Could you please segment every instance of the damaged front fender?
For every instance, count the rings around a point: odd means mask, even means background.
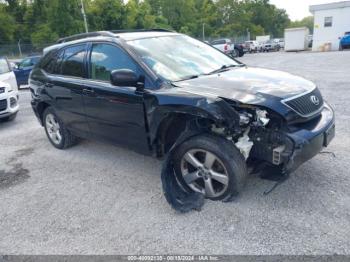
[[[238,132],[239,128],[240,128],[239,123],[240,120],[239,115],[227,102],[219,98],[213,99],[175,90],[177,88],[172,88],[160,91],[155,91],[144,96],[146,117],[149,131],[150,144],[153,145],[159,135],[159,131],[162,124],[172,115],[176,114],[189,117],[193,117],[207,119],[220,126],[224,126],[232,132]]]

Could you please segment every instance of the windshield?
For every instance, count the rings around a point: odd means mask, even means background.
[[[169,36],[149,38],[140,39],[128,41],[128,44],[133,47],[147,65],[159,76],[167,80],[174,81],[179,81],[195,77],[200,75],[209,74],[223,67],[236,66],[240,65],[239,63],[208,45],[185,35],[175,35],[173,36]]]

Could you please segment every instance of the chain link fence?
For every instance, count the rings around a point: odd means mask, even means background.
[[[43,49],[53,44],[54,43],[49,43],[38,46],[34,46],[33,44],[17,43],[19,44],[0,44],[0,57],[3,56],[7,57],[10,59],[20,59],[24,57],[34,55],[38,55],[42,54]],[[206,37],[205,40],[206,41],[210,43],[215,40],[220,39],[231,39],[232,42],[237,44],[239,43],[243,43],[248,40],[249,40],[247,35],[243,36],[234,36],[230,37],[224,36],[210,37]],[[197,39],[203,41],[202,37]]]
[[[27,56],[42,54],[43,49],[46,47],[50,46],[52,44],[44,44],[39,46],[35,46],[31,44],[24,44],[18,43],[20,44],[0,44],[0,57],[3,56],[7,57],[10,59],[20,59]]]

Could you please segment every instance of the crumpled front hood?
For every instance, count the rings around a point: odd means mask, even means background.
[[[241,68],[236,68],[217,74],[206,76],[201,76],[198,78],[190,80],[182,81],[175,83],[183,91],[199,95],[210,97],[221,97],[238,101],[242,103],[261,105],[271,107],[271,100],[277,101],[310,91],[311,91],[315,88],[315,84],[303,78],[287,73],[279,71],[258,68],[240,67]]]

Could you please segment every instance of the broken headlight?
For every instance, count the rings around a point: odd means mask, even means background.
[[[269,123],[270,119],[266,116],[268,116],[268,112],[265,110],[260,109],[256,109],[250,113],[246,111],[242,111],[239,113],[240,119],[240,125],[243,126],[248,125],[251,121],[252,123],[253,115],[254,113],[255,117],[255,122],[260,126],[265,126]]]
[[[264,126],[265,126],[269,123],[270,119],[267,117],[268,113],[266,110],[257,109],[256,112],[256,119],[259,125]]]

